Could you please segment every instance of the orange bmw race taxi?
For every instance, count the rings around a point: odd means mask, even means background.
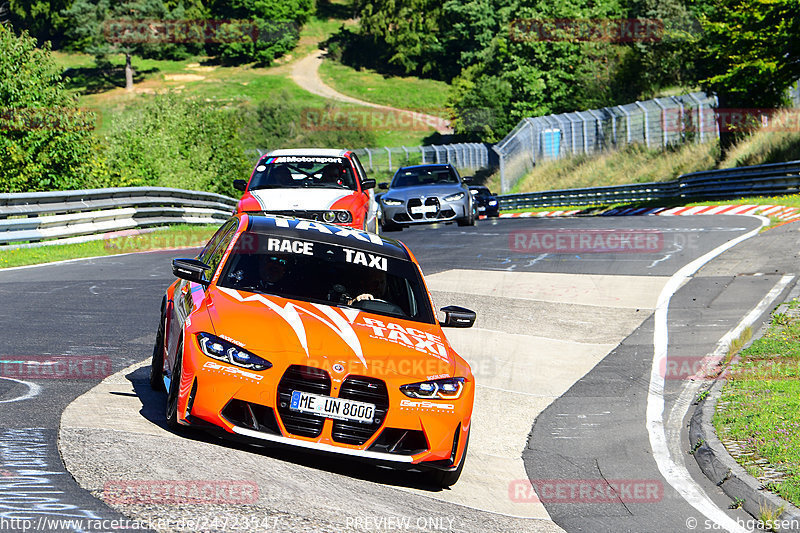
[[[418,263],[405,244],[365,232],[315,221],[247,214],[235,215],[218,230],[196,259],[174,259],[173,271],[178,278],[168,289],[162,303],[162,314],[152,359],[151,386],[167,391],[166,418],[171,428],[187,425],[219,429],[228,436],[296,446],[313,451],[332,452],[401,468],[430,471],[434,481],[446,487],[456,482],[464,465],[474,398],[474,380],[469,364],[452,349],[440,326],[471,327],[476,313],[456,306],[442,308],[442,322],[438,321]]]

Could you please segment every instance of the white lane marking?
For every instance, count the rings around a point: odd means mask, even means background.
[[[0,403],[11,403],[31,399],[39,395],[41,391],[41,387],[37,384],[12,378],[8,377],[0,377],[0,379],[6,379],[27,386],[28,388],[27,392],[24,394],[15,398],[10,399],[0,400]]]
[[[668,308],[672,296],[681,287],[685,281],[705,264],[734,246],[758,234],[763,227],[770,224],[767,218],[758,216],[761,226],[721,245],[686,265],[673,275],[664,287],[659,297],[654,316],[655,320],[653,339],[654,351],[647,402],[646,423],[654,458],[661,473],[669,484],[691,505],[709,519],[728,531],[739,533],[748,531],[742,527],[715,504],[692,478],[686,468],[675,463],[671,458],[667,441],[663,417],[664,413],[664,393],[665,377],[660,370],[660,361],[668,356]]]
[[[705,374],[706,365],[715,365],[727,351],[731,343],[740,336],[743,331],[754,323],[763,313],[769,309],[780,294],[795,277],[794,275],[784,275],[764,297],[741,321],[736,327],[728,331],[719,341],[713,352],[704,358],[704,363],[698,372],[695,380],[686,382],[670,413],[667,425],[667,430],[670,448],[673,458],[680,458],[681,465],[685,467],[685,456],[681,449],[680,439],[683,425],[683,419],[690,405],[696,397],[699,390],[705,383],[701,376]]]
[[[545,254],[541,254],[534,259],[529,261],[527,265],[524,266],[529,267],[548,257],[549,253],[543,253]]]

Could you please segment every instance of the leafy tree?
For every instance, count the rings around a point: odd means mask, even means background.
[[[116,120],[107,139],[107,157],[114,181],[133,186],[161,186],[210,191],[235,196],[232,186],[233,179],[246,178],[252,167],[244,154],[238,131],[241,123],[234,110],[221,109],[211,104],[173,94],[155,96],[126,112]]]
[[[74,0],[73,5],[62,13],[70,25],[66,34],[70,47],[95,55],[98,65],[108,67],[108,55],[120,53],[125,54],[125,69],[126,89],[133,89],[133,77],[132,56],[179,59],[203,50],[202,27],[191,26],[187,38],[177,34],[174,26],[165,26],[165,32],[158,33],[149,28],[148,22],[153,20],[169,22],[187,19],[187,14],[201,15],[203,11],[196,2],[188,12],[180,2],[170,9],[164,0],[129,0],[120,2],[109,0]],[[189,42],[174,42],[182,39]]]
[[[661,31],[653,34],[653,39],[640,40],[628,43],[620,51],[620,62],[613,78],[611,91],[614,103],[625,103],[637,100],[652,98],[659,89],[690,84],[694,76],[694,59],[693,54],[694,44],[702,30],[697,17],[702,11],[705,0],[697,5],[687,4],[686,0],[631,0],[626,9],[628,18],[657,22],[661,27]]]
[[[796,0],[712,0],[700,18],[704,33],[698,41],[698,78],[702,87],[718,96],[720,107],[727,108],[775,107],[785,104],[787,88],[800,77],[800,2]]]
[[[11,23],[17,31],[26,30],[42,44],[46,41],[51,41],[58,45],[65,29],[65,19],[61,14],[62,10],[69,8],[73,0],[0,0],[0,21],[4,20],[4,13],[7,9],[7,16]]]
[[[549,29],[550,35],[542,33],[540,21],[616,19],[624,18],[624,11],[621,5],[613,0],[600,4],[584,0],[570,4],[556,4],[542,0],[523,0],[518,8],[513,10],[515,21],[508,21],[510,30],[496,34],[489,47],[479,56],[481,61],[464,70],[454,82],[450,103],[455,115],[456,132],[474,136],[477,131],[487,141],[500,140],[521,118],[605,106],[610,99],[611,81],[619,63],[619,46],[603,40],[581,40],[569,30]],[[470,125],[461,117],[473,115],[476,109],[489,109],[494,120],[484,125]]]
[[[315,146],[333,148],[371,146],[375,145],[375,131],[370,128],[345,127],[338,128],[326,120],[341,110],[335,105],[329,105],[324,108],[309,108],[293,102],[287,93],[281,92],[269,100],[262,101],[255,105],[247,104],[240,109],[243,126],[241,130],[243,144],[250,147],[266,149]]]
[[[443,53],[439,61],[438,69],[443,79],[450,80],[456,77],[465,69],[480,62],[484,52],[490,45],[495,36],[508,31],[508,23],[511,18],[516,2],[512,0],[447,0],[443,5],[440,38],[442,42]]]
[[[219,29],[220,42],[207,46],[212,54],[229,63],[256,62],[262,64],[270,64],[274,59],[292,49],[298,43],[300,27],[314,11],[314,0],[213,0],[208,3],[212,15],[218,19],[231,20],[229,24],[223,24]]]
[[[357,0],[356,5],[361,17],[360,23],[362,35],[367,35],[383,43],[388,54],[387,61],[392,65],[399,67],[406,73],[416,73],[429,74],[434,77],[440,77],[436,60],[441,58],[444,52],[439,35],[442,12],[441,0],[395,0],[387,2],[380,0]]]
[[[3,106],[0,113],[0,192],[12,192],[83,188],[105,178],[105,167],[96,141],[91,131],[94,125],[93,116],[76,108],[75,100],[67,94],[60,82],[60,71],[51,58],[49,42],[37,49],[36,40],[24,32],[18,37],[7,27],[0,25],[0,100]]]

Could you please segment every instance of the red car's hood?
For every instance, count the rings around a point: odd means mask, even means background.
[[[354,195],[356,191],[339,188],[317,188],[311,189],[306,188],[302,189],[261,189],[249,191],[251,195],[257,200],[263,210],[267,212],[274,211],[301,209],[323,210],[330,209],[338,202],[346,197]]]
[[[345,367],[348,373],[378,377],[395,375],[410,376],[423,380],[452,375],[455,367],[455,358],[438,325],[426,324],[365,312],[354,309],[286,299],[281,297],[218,287],[209,291],[210,299],[208,309],[216,334],[276,364],[279,358],[289,363],[329,369],[337,363]]]

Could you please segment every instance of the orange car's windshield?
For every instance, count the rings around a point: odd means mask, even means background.
[[[419,271],[411,261],[328,243],[245,232],[241,236],[224,266],[217,284],[224,287],[252,292],[271,294],[287,298],[362,309],[367,312],[402,318],[425,323],[434,323],[434,316]]]

